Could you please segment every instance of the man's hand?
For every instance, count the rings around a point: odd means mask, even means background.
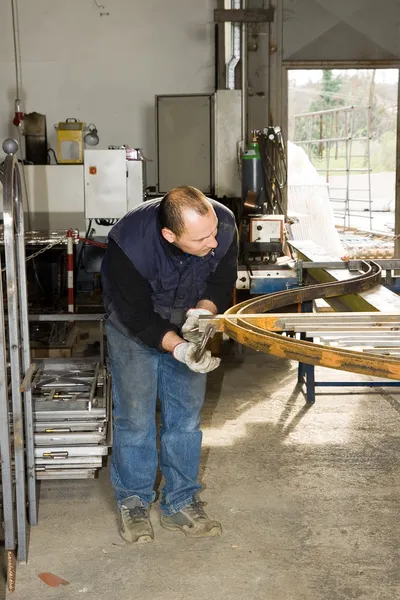
[[[199,330],[199,317],[205,315],[213,316],[213,314],[211,311],[203,308],[197,308],[193,309],[189,309],[186,314],[186,320],[182,328],[182,335],[184,339],[190,342],[196,343],[200,343],[203,335]]]
[[[195,360],[195,355],[198,347],[195,343],[187,342],[182,342],[175,346],[173,353],[175,359],[187,365],[192,371],[200,373],[207,373],[212,371],[218,367],[222,359],[212,356],[210,351],[206,351],[201,359],[197,363]]]

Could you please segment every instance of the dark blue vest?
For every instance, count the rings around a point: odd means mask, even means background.
[[[209,275],[216,270],[218,264],[229,248],[236,232],[234,213],[218,202],[210,199],[218,219],[217,248],[204,258],[171,251],[171,245],[162,237],[159,222],[159,207],[161,199],[146,202],[123,217],[110,231],[109,237],[117,243],[139,272],[150,284],[154,310],[162,316],[178,326],[184,324],[186,311],[197,304],[205,292]],[[108,265],[106,252],[102,266],[102,282],[104,302],[108,319],[123,333],[132,338],[113,308],[113,292],[108,275],[108,270],[113,265]]]

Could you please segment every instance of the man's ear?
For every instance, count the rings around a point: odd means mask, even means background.
[[[163,237],[170,243],[172,244],[175,243],[175,242],[177,238],[176,236],[170,229],[166,228],[162,228],[161,232]]]

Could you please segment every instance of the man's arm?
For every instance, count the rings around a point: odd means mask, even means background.
[[[120,320],[134,336],[138,337],[146,346],[158,349],[162,348],[170,353],[176,345],[184,341],[178,334],[179,328],[155,312],[151,298],[151,288],[147,280],[142,277],[136,268],[116,242],[110,239],[107,247],[110,281],[114,291],[113,306],[117,313]]]
[[[237,264],[238,242],[237,231],[235,231],[234,238],[227,252],[218,265],[214,273],[210,275],[207,281],[207,287],[203,296],[193,308],[189,309],[186,316],[186,320],[182,328],[183,337],[187,340],[196,343],[200,342],[202,335],[199,330],[199,319],[202,315],[222,313],[230,306],[234,287],[237,277]]]
[[[237,232],[235,232],[234,238],[227,252],[219,263],[215,272],[210,275],[207,282],[207,287],[202,299],[198,303],[196,308],[203,308],[215,314],[225,312],[229,307],[231,303],[233,290],[237,279],[237,269],[238,241]]]

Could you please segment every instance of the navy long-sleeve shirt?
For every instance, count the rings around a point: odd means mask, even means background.
[[[179,328],[162,317],[154,310],[151,295],[151,288],[149,282],[141,276],[135,266],[115,241],[110,238],[107,249],[110,278],[114,291],[113,306],[122,322],[132,334],[140,339],[147,346],[160,349],[162,340],[168,331],[179,333]],[[237,236],[235,235],[230,247],[219,263],[216,270],[208,278],[206,291],[201,299],[212,301],[216,305],[218,313],[224,312],[230,305],[233,290],[237,276],[237,255],[238,251]],[[171,243],[169,250],[173,253],[178,254],[183,252]]]

